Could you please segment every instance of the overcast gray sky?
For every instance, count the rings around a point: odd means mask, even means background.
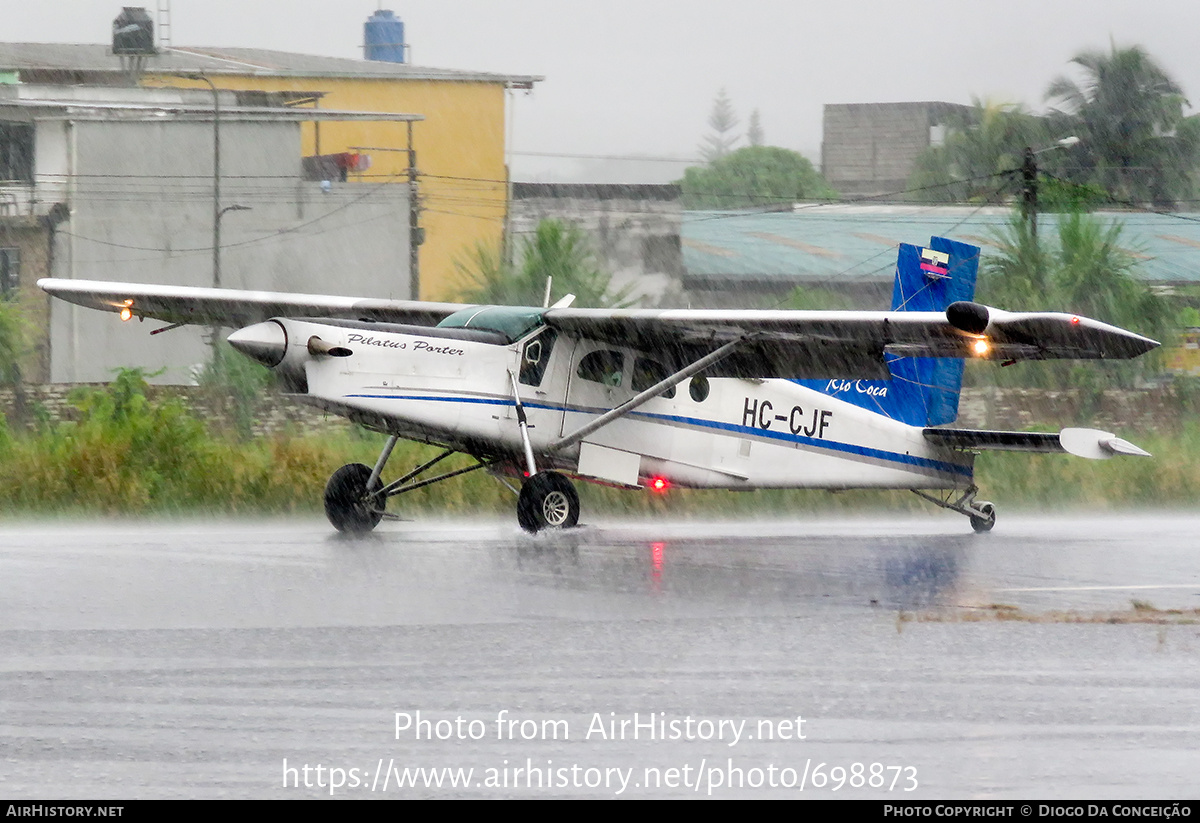
[[[969,103],[973,95],[1043,108],[1042,93],[1053,78],[1070,71],[1069,58],[1083,49],[1138,44],[1147,49],[1200,106],[1200,1],[1188,0],[847,0],[829,4],[770,0],[503,0],[415,0],[382,4],[403,18],[415,64],[546,76],[530,96],[517,96],[513,146],[516,152],[693,158],[717,91],[725,87],[745,127],[751,109],[759,108],[768,143],[798,149],[818,163],[823,103],[935,100]],[[363,22],[381,4],[369,0],[173,0],[174,44],[256,47],[360,58]],[[121,3],[92,0],[0,0],[3,38],[10,41],[107,42]],[[518,155],[513,165],[518,179],[577,179],[591,168],[584,161]],[[683,165],[631,163],[595,173],[662,180]]]

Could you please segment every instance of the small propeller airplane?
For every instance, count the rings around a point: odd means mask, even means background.
[[[123,317],[238,328],[227,339],[234,349],[272,369],[285,389],[303,401],[389,436],[375,465],[347,464],[332,474],[324,493],[324,510],[336,530],[369,533],[385,515],[386,499],[478,469],[523,478],[516,507],[519,525],[529,532],[577,525],[581,506],[571,477],[629,488],[907,488],[935,504],[965,515],[977,533],[992,529],[997,515],[993,503],[978,501],[972,461],[983,450],[1062,452],[1093,459],[1148,453],[1109,432],[1071,427],[1056,434],[954,429],[965,358],[1010,362],[1041,359],[1130,359],[1160,345],[1151,339],[1092,319],[1063,313],[1012,313],[973,303],[979,248],[935,236],[927,247],[900,245],[891,311],[686,310],[570,308],[570,296],[549,307],[486,306],[59,279],[39,280],[40,288],[56,297]],[[385,484],[382,474],[399,437],[442,446],[439,456]],[[457,451],[474,457],[474,465],[425,479],[420,476]]]

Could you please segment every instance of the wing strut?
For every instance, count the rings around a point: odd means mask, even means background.
[[[538,473],[528,432],[527,417],[520,397],[514,372],[510,370],[508,374],[510,379],[521,438],[527,466],[528,477],[532,477]],[[547,296],[549,295],[549,279],[548,277]]]
[[[640,393],[624,403],[605,413],[551,444],[546,451],[550,453],[556,452],[573,445],[599,429],[621,418],[668,389],[680,383],[731,354],[735,348],[757,335],[745,335],[724,345]]]

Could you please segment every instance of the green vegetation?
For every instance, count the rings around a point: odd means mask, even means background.
[[[10,514],[20,512],[80,512],[118,514],[173,513],[204,510],[226,513],[277,513],[297,511],[320,512],[323,487],[332,471],[346,462],[375,462],[384,438],[350,431],[340,435],[286,436],[245,441],[212,433],[176,399],[152,400],[147,397],[144,376],[139,370],[125,370],[105,389],[79,389],[72,398],[79,420],[17,433],[0,422],[0,480],[7,490],[0,508]],[[512,495],[493,481],[468,487],[448,484],[432,494],[422,491],[411,495],[416,506],[435,505],[438,511],[483,511]],[[432,450],[407,443],[393,454],[392,467],[417,464]]]
[[[769,307],[772,308],[802,310],[856,310],[862,308],[853,297],[842,293],[826,289],[801,286],[797,286],[780,302]]]
[[[1076,55],[1071,61],[1082,74],[1082,83],[1061,76],[1050,85],[1045,96],[1061,105],[1049,118],[1052,130],[1081,137],[1081,142],[1070,150],[1070,163],[1085,170],[1074,182],[1094,183],[1119,201],[1146,202],[1169,207],[1176,200],[1191,197],[1200,150],[1200,116],[1184,117],[1183,110],[1187,102],[1180,86],[1140,47],[1118,48],[1113,42],[1108,53],[1092,49]]]
[[[1044,211],[1090,209],[1103,204],[1150,204],[1167,209],[1196,196],[1200,169],[1200,115],[1184,116],[1185,96],[1180,86],[1140,47],[1119,48],[1113,43],[1108,51],[1085,50],[1071,60],[1080,78],[1059,77],[1049,85],[1045,98],[1058,106],[1044,116],[1037,116],[1018,105],[976,101],[968,114],[947,119],[944,144],[929,148],[918,161],[909,185],[916,197],[932,202],[1001,202],[1020,194],[1020,171],[1026,146],[1038,151],[1039,183]],[[1070,135],[1080,139],[1070,148],[1041,152]]]
[[[768,205],[789,204],[803,200],[830,199],[836,195],[805,157],[797,152],[774,146],[747,146],[717,158],[705,166],[688,168],[679,184],[682,190],[681,200],[685,208],[695,209],[700,208],[730,209]]]
[[[18,303],[7,300],[0,300],[0,386],[14,386],[20,382],[19,362],[28,351],[27,321]]]
[[[1011,310],[1043,310],[1046,306],[1103,320],[1161,341],[1169,339],[1181,323],[1180,309],[1154,293],[1133,274],[1138,262],[1135,254],[1122,246],[1122,225],[1118,222],[1108,223],[1091,215],[1076,213],[1058,216],[1056,237],[1044,231],[1035,238],[1027,221],[1016,217],[993,238],[997,247],[984,256],[977,297],[981,302]],[[1157,373],[1159,362],[1157,353],[1129,362],[1080,363],[1068,361],[1023,363],[1011,369],[996,369],[994,364],[973,363],[969,373],[973,382],[1050,388],[1091,387],[1097,390],[1109,387],[1130,387],[1140,378]]]
[[[199,384],[214,392],[227,395],[230,399],[234,424],[240,437],[248,438],[252,431],[255,407],[263,393],[275,383],[270,370],[257,362],[229,350],[224,342],[219,342],[213,348],[213,358],[205,367],[198,377]]]
[[[0,421],[0,480],[8,490],[0,506],[4,514],[50,513],[127,514],[210,512],[229,514],[320,513],[325,482],[334,470],[346,462],[373,464],[383,443],[382,436],[351,429],[339,434],[295,435],[244,440],[211,433],[175,399],[151,400],[142,373],[129,369],[104,389],[81,389],[73,398],[79,420],[14,433]],[[1188,423],[1183,430],[1136,438],[1156,458],[1089,461],[1054,455],[986,454],[978,460],[977,481],[1000,504],[1030,507],[1067,505],[1092,508],[1131,506],[1193,506],[1200,493],[1200,424]],[[666,495],[619,490],[583,483],[578,486],[588,516],[651,516],[670,512],[673,516],[718,517],[787,516],[867,508],[930,512],[934,509],[907,492],[762,491],[751,493],[675,490]],[[392,500],[390,510],[405,516],[464,513],[511,517],[514,494],[482,471]],[[435,455],[434,448],[401,442],[390,460],[390,477]],[[471,465],[463,456],[454,465]]]
[[[960,203],[980,203],[997,202],[1020,191],[1020,176],[1010,173],[1021,167],[1025,146],[1040,146],[1051,142],[1046,123],[1018,105],[975,99],[971,110],[964,115],[956,114],[944,121],[945,137],[943,144],[926,150],[917,160],[909,184],[915,198],[929,202]]]
[[[712,130],[712,134],[706,135],[699,149],[701,155],[706,162],[711,163],[716,161],[730,153],[739,136],[732,133],[739,123],[725,89],[721,89],[715,99],[708,123]]]
[[[542,306],[548,276],[553,278],[551,304],[567,294],[575,294],[575,307],[620,307],[628,304],[628,290],[614,290],[611,285],[611,276],[601,270],[583,232],[575,225],[548,218],[539,223],[533,235],[521,239],[517,251],[518,265],[510,265],[498,250],[481,245],[476,247],[469,260],[456,265],[466,285],[456,298],[472,304]]]

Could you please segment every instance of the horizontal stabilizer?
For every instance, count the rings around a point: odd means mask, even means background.
[[[1090,459],[1106,459],[1118,454],[1138,456],[1151,456],[1148,452],[1109,432],[1084,428],[1067,428],[1058,433],[1012,432],[938,428],[925,428],[923,434],[926,439],[936,444],[956,449],[1014,451],[1045,453],[1066,453]]]

